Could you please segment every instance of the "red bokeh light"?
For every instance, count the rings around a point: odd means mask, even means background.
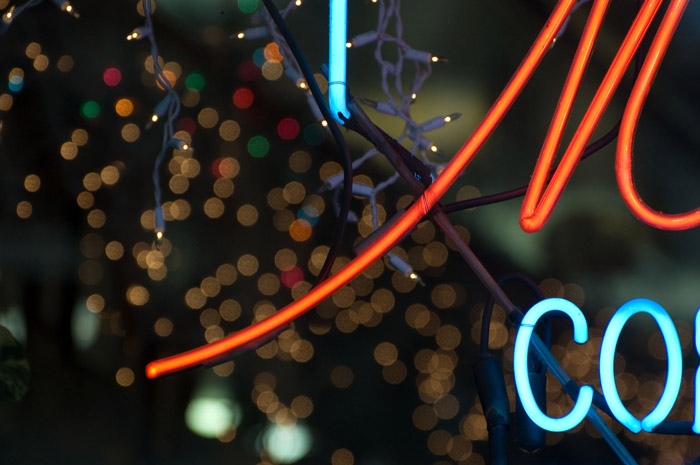
[[[212,164],[212,174],[217,178],[233,178],[237,172],[236,161],[229,157],[218,157]]]
[[[185,131],[192,135],[196,132],[196,123],[193,118],[184,117],[177,121],[176,126],[176,131]]]
[[[238,67],[237,72],[238,76],[242,81],[247,82],[251,82],[257,80],[260,74],[260,69],[255,64],[252,60],[248,60],[241,63]]]
[[[105,84],[111,87],[117,86],[121,81],[122,75],[119,69],[112,67],[106,69],[103,75],[103,80]]]
[[[281,283],[288,288],[293,288],[297,284],[304,280],[304,274],[302,268],[295,266],[286,270],[282,271],[281,276]]]
[[[250,89],[246,88],[239,88],[234,92],[233,97],[233,102],[236,107],[240,109],[246,109],[250,107],[253,103],[254,99],[254,94]]]
[[[294,119],[289,117],[281,120],[277,127],[278,134],[282,139],[287,140],[291,140],[295,139],[298,135],[300,131],[300,127],[298,122]]]

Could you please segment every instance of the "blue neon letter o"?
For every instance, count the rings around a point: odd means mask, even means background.
[[[643,430],[649,432],[666,418],[675,403],[680,389],[682,374],[682,354],[678,334],[668,313],[656,302],[646,299],[636,299],[623,304],[615,313],[608,324],[603,339],[600,352],[600,362],[599,366],[601,385],[604,396],[611,411],[617,420],[631,431],[637,433]],[[614,359],[617,343],[621,332],[628,319],[637,313],[647,313],[653,317],[660,329],[667,349],[668,368],[665,386],[658,403],[651,412],[644,417],[641,421],[633,416],[623,404],[618,393],[615,381],[614,364]]]

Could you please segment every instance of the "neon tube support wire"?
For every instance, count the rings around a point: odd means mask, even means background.
[[[346,92],[347,84],[346,80],[347,60],[347,0],[330,0],[329,47],[329,85],[328,90],[329,100],[329,104],[333,118],[340,124],[344,126],[344,122],[338,115],[340,112],[346,119],[350,117],[350,113],[346,105]]]
[[[284,325],[311,309],[360,273],[375,260],[385,254],[393,246],[428,213],[471,161],[495,129],[517,97],[550,47],[553,39],[568,15],[576,0],[560,0],[520,66],[477,128],[447,166],[443,172],[425,192],[396,222],[389,230],[366,250],[334,275],[314,288],[302,298],[290,304],[271,316],[220,340],[186,352],[151,362],[146,366],[146,376],[153,378],[203,364],[252,341],[256,340]]]
[[[596,35],[591,33],[602,22],[604,14],[603,6],[607,1],[598,0],[594,5],[565,86],[546,140],[521,209],[520,226],[527,232],[535,232],[541,229],[548,219],[580,160],[586,145],[598,124],[633,57],[663,0],[646,0],[642,6],[609,68],[578,127],[551,180],[545,189],[545,185],[556,147],[571,104],[575,96],[577,84],[585,67],[585,57],[581,47],[589,47],[585,40],[593,41]],[[556,141],[550,140],[556,136]]]
[[[682,214],[665,214],[654,210],[647,206],[640,197],[634,185],[632,174],[633,144],[637,126],[643,106],[667,49],[688,3],[688,0],[674,0],[669,6],[657,32],[632,91],[623,115],[618,143],[615,168],[618,186],[623,199],[632,213],[641,221],[656,228],[668,230],[682,230],[697,227],[700,223],[700,208]]]

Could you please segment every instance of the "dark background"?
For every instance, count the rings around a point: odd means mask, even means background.
[[[304,184],[307,196],[320,192],[320,167],[339,158],[333,140],[310,144],[301,134],[315,122],[302,93],[287,79],[246,78],[241,67],[270,40],[240,41],[228,37],[250,26],[251,18],[233,1],[161,0],[153,18],[162,56],[183,68],[175,90],[185,93],[185,77],[196,72],[206,79],[197,105],[184,108],[181,116],[195,120],[205,106],[241,124],[240,138],[226,144],[215,130],[197,126],[191,142],[201,170],[182,196],[169,193],[164,175],[165,201],[183,198],[192,206],[188,219],[169,223],[167,237],[172,247],[165,280],[152,280],[132,253],[138,243],[152,244],[152,231],[140,227],[141,214],[153,207],[152,166],[160,144],[161,128],[143,129],[161,95],[143,66],[149,50],[146,41],[126,42],[123,37],[143,22],[133,1],[76,2],[77,20],[46,2],[22,14],[0,38],[0,93],[13,95],[12,107],[1,112],[0,151],[0,320],[24,346],[32,374],[27,394],[20,402],[0,402],[0,462],[28,464],[218,463],[255,464],[272,459],[261,449],[263,429],[272,423],[253,401],[262,379],[274,378],[277,399],[288,407],[298,395],[313,400],[313,414],[297,421],[309,428],[311,448],[299,463],[330,463],[335,450],[348,448],[357,464],[440,463],[484,463],[489,454],[470,367],[478,346],[478,318],[487,294],[459,256],[451,251],[446,262],[420,271],[427,285],[404,293],[392,289],[398,279],[390,268],[371,278],[374,289],[391,289],[396,303],[376,326],[341,332],[337,325],[339,308],[333,300],[295,322],[295,332],[313,345],[313,358],[301,363],[282,353],[267,359],[251,351],[236,358],[234,372],[221,376],[202,368],[156,380],[146,380],[143,369],[149,361],[205,343],[200,311],[234,297],[242,306],[241,318],[220,324],[226,333],[248,326],[262,300],[279,309],[293,297],[286,287],[267,297],[255,285],[263,273],[280,274],[273,259],[279,249],[292,249],[308,283],[314,279],[307,265],[316,246],[328,244],[335,220],[329,193],[319,193],[327,205],[309,240],[298,242],[274,226],[275,210],[266,203],[270,191],[294,181]],[[692,352],[692,318],[699,304],[698,231],[663,232],[637,222],[624,206],[614,181],[614,143],[580,165],[547,226],[532,236],[518,229],[518,200],[450,215],[454,222],[468,229],[474,251],[496,277],[508,272],[524,273],[539,283],[548,296],[565,296],[579,304],[599,336],[613,309],[632,298],[649,297],[664,306],[677,323],[686,358],[683,392],[671,418],[691,420],[693,379],[697,358]],[[411,112],[417,121],[461,111],[461,119],[430,135],[447,158],[458,149],[504,86],[549,14],[554,1],[434,1],[405,1],[402,7],[404,40],[416,48],[447,57],[450,62],[437,64]],[[691,1],[645,108],[636,140],[635,179],[645,201],[663,212],[682,212],[700,203],[698,148],[700,62],[697,58],[700,5]],[[587,15],[583,6],[500,127],[445,199],[453,202],[460,187],[472,185],[486,195],[527,183]],[[638,416],[656,402],[665,374],[665,361],[652,357],[659,344],[652,322],[641,317],[624,331],[618,350],[639,386],[627,404]],[[457,413],[421,429],[414,422],[416,409],[425,403],[419,394],[419,353],[448,354],[455,362],[450,393],[459,404]],[[509,450],[511,463],[618,463],[612,452],[588,424],[568,434],[550,434],[547,447],[533,457],[520,453],[511,440]],[[571,120],[579,120],[635,14],[635,1],[613,1]],[[613,426],[638,463],[693,463],[700,455],[698,438],[625,433]],[[236,408],[240,416],[234,439],[202,438],[187,428],[185,412],[193,399],[209,395]],[[309,0],[287,19],[315,71],[326,61],[327,4]],[[240,276],[198,311],[187,307],[184,296],[225,263],[236,264],[244,253],[256,256],[260,268],[253,277]],[[208,218],[201,207],[212,194],[214,160],[230,155],[241,164],[233,196],[224,199],[225,213],[217,219]],[[356,96],[380,100],[379,76],[370,46],[349,53],[349,85]],[[452,325],[461,332],[461,343],[451,351],[439,348],[435,336],[407,326],[406,309],[415,302],[427,307],[443,326]],[[120,167],[119,182],[94,191],[94,206],[85,210],[76,203],[85,175],[109,165]],[[397,385],[387,381],[374,349],[386,341],[394,345],[407,374]],[[350,3],[350,37],[375,27],[377,6],[365,0]],[[632,80],[627,76],[595,134],[601,135],[620,118]],[[80,127],[90,136],[74,161],[61,158],[59,148]],[[98,323],[94,340],[81,346],[74,321],[87,314]],[[276,124],[284,117],[296,118],[303,132],[291,142],[276,136]],[[358,171],[378,183],[391,174],[388,164],[378,157]],[[494,351],[503,359],[512,397],[512,330]],[[589,369],[575,378],[598,385],[595,340],[587,344]],[[270,153],[259,159],[250,156],[245,144],[257,134],[270,140]],[[35,41],[50,61],[46,71],[35,70],[24,49]],[[408,189],[399,181],[381,197],[389,216]],[[254,91],[255,101],[249,109],[235,108],[230,96],[242,86]],[[235,215],[243,204],[256,205],[260,219],[251,227],[242,226]],[[311,168],[301,173],[290,169],[289,156],[300,149],[310,154]],[[472,454],[438,453],[444,436],[471,446]],[[134,305],[126,296],[132,285],[143,285],[150,295],[145,305]],[[397,119],[368,112],[389,133],[398,134],[402,128]],[[117,87],[106,87],[101,76],[108,67],[120,68],[123,78]],[[126,96],[136,105],[127,119],[115,114],[114,102]],[[126,123],[136,123],[142,130],[136,142],[125,142],[119,132]],[[22,89],[13,93],[7,83],[13,67],[25,71]],[[111,261],[102,250],[110,240],[123,244],[123,258]],[[564,324],[554,336],[561,360],[571,337]],[[342,388],[333,376],[340,365],[352,371],[352,384]],[[86,101],[98,101],[101,115],[89,120],[79,110]],[[94,293],[104,297],[104,310],[90,314],[85,300]],[[350,258],[358,230],[351,224],[341,255]],[[168,318],[175,329],[163,338],[153,330],[159,318]],[[516,286],[507,291],[526,309],[534,299]],[[87,216],[97,207],[107,216],[103,226],[91,228]],[[29,173],[41,178],[40,190],[30,193],[22,184]],[[349,134],[353,157],[363,154],[368,145]],[[444,309],[435,300],[445,287],[456,296]],[[66,73],[55,65],[64,54],[72,57],[75,65]],[[32,204],[32,216],[19,218],[16,206],[25,200]],[[135,376],[125,387],[116,374],[126,367]],[[553,381],[549,401],[567,406]],[[401,245],[406,250],[421,245],[411,237]],[[365,203],[355,198],[353,208],[360,215]],[[302,204],[287,207],[295,216]],[[334,465],[350,464],[335,455]]]

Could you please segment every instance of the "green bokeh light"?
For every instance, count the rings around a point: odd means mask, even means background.
[[[293,425],[281,425],[273,424],[266,427],[262,434],[262,441],[264,449],[275,462],[283,464],[288,464],[293,463],[301,459],[310,451],[312,443],[312,437],[308,428],[303,423],[298,423]]]
[[[303,134],[304,139],[309,145],[316,146],[320,145],[324,140],[326,136],[326,131],[324,127],[320,124],[316,123],[311,123],[304,129]]]
[[[100,105],[95,101],[90,100],[85,102],[81,105],[80,111],[83,117],[87,119],[93,119],[99,116],[100,112]]]
[[[187,76],[186,81],[186,87],[191,90],[201,91],[205,85],[205,81],[204,77],[200,74],[196,73],[192,73]]]
[[[268,154],[270,147],[269,141],[263,136],[253,136],[249,141],[247,145],[247,149],[250,155],[255,158],[261,158]]]
[[[256,11],[258,7],[258,0],[238,0],[238,6],[241,11],[248,14],[252,13]]]
[[[242,416],[240,406],[227,399],[215,397],[209,397],[205,396],[193,399],[188,405],[185,412],[185,421],[190,430],[201,436],[209,438],[214,438],[223,434],[232,427],[237,427],[240,423]]]

